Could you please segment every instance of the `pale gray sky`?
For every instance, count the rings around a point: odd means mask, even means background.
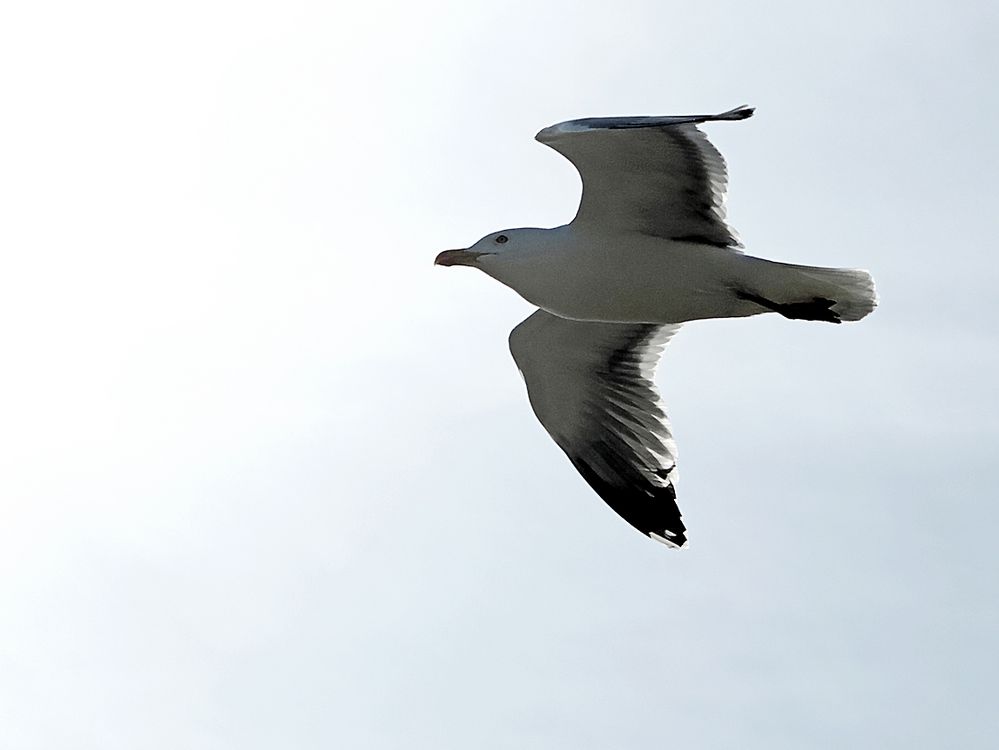
[[[687,3],[243,3],[198,1],[158,6],[130,3],[21,3],[0,18],[0,347],[0,748],[573,748],[659,746],[772,748],[990,748],[999,729],[999,564],[996,551],[999,347],[997,225],[999,14],[995,2]],[[689,324],[669,346],[659,377],[680,449],[680,500],[691,548],[673,552],[640,536],[599,501],[535,421],[505,340],[530,306],[480,273],[431,267],[435,253],[508,226],[554,226],[572,218],[579,190],[572,166],[531,139],[540,127],[571,117],[716,111],[745,103],[759,108],[753,120],[707,127],[731,165],[730,218],[752,253],[796,263],[867,267],[877,279],[882,307],[863,323],[835,327],[767,318]]]

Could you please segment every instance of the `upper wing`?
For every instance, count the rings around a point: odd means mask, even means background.
[[[539,310],[516,327],[510,335],[510,350],[525,380],[530,401],[537,418],[592,488],[621,516],[640,531],[672,546],[683,546],[686,540],[674,488],[676,447],[652,377],[665,344],[680,325],[626,324],[573,321]]]
[[[695,125],[706,121],[746,119],[754,113],[752,108],[740,107],[721,114],[663,117],[590,118],[563,122],[540,131],[535,138],[562,154],[576,167],[582,178],[583,192],[575,223],[590,223],[672,239],[698,242],[723,247],[740,246],[736,233],[725,223],[724,197],[727,185],[727,173],[724,159]]]

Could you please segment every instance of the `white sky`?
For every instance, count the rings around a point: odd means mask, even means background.
[[[999,13],[995,2],[671,3],[622,1],[614,3],[170,3],[19,3],[0,18],[0,748],[594,748],[672,745],[695,747],[990,747],[999,728],[995,451],[999,443],[996,236]],[[531,139],[540,127],[571,117],[716,111],[744,103],[759,107],[752,121],[709,127],[732,170],[729,215],[752,253],[790,262],[870,268],[883,303],[863,324],[833,327],[767,318],[688,325],[669,347],[659,377],[681,451],[680,500],[692,547],[674,553],[637,535],[592,494],[533,418],[505,340],[530,307],[481,273],[432,268],[434,254],[507,226],[557,226],[573,216],[579,185],[571,166]]]

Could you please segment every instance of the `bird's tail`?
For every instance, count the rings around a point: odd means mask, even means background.
[[[856,321],[865,317],[875,309],[878,303],[878,298],[873,278],[867,270],[812,267],[801,267],[800,273],[803,278],[811,280],[815,285],[816,291],[824,297],[827,293],[834,302],[830,309],[834,313],[843,321]]]
[[[803,266],[765,261],[766,267],[756,266],[754,289],[739,290],[738,296],[769,310],[778,312],[788,318],[834,322],[857,321],[871,313],[879,303],[872,276],[866,270]]]

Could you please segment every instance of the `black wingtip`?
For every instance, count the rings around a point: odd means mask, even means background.
[[[742,105],[733,109],[714,116],[712,119],[719,120],[730,120],[734,121],[746,119],[752,116],[755,112],[755,107],[751,107],[746,105]]]

